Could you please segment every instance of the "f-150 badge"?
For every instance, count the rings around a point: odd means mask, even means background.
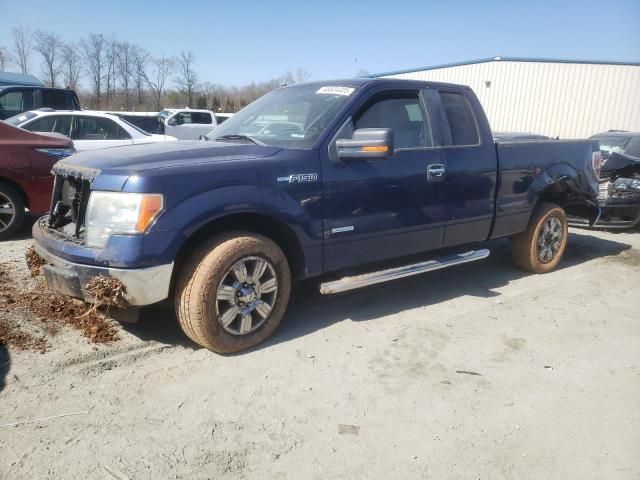
[[[305,173],[303,174],[294,174],[287,176],[277,178],[277,181],[283,183],[301,183],[316,182],[318,179],[318,173]]]

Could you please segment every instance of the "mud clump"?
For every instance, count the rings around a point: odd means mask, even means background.
[[[26,262],[32,277],[35,277],[42,274],[42,268],[46,262],[37,252],[33,246],[30,246],[27,250],[25,254]]]
[[[92,278],[85,288],[85,290],[95,298],[94,305],[114,306],[124,308],[129,305],[124,296],[126,293],[126,286],[118,279],[111,277],[106,277],[101,275]]]

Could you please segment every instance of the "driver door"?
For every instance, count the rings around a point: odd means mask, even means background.
[[[434,171],[444,166],[445,159],[438,135],[435,142],[423,97],[418,90],[406,90],[380,96],[374,96],[363,102],[355,115],[340,131],[330,146],[339,138],[350,138],[354,129],[367,128],[389,128],[393,130],[394,142],[393,155],[383,161],[367,160],[338,161],[329,154],[323,159],[324,211],[324,271],[333,271],[373,262],[414,254],[441,247],[447,213],[442,177],[427,175],[430,168]]]

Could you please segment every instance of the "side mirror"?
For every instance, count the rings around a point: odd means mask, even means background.
[[[180,118],[176,116],[177,117],[173,117],[167,121],[167,125],[172,126],[176,126],[181,124]]]
[[[354,131],[351,139],[340,139],[336,141],[336,145],[338,158],[342,160],[351,159],[378,160],[385,160],[393,155],[393,130],[386,128],[363,128]]]

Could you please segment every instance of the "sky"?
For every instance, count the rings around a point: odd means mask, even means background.
[[[32,0],[26,1],[0,0],[0,46],[11,47],[11,26],[20,23],[31,28],[58,32],[66,41],[76,41],[89,33],[98,33],[139,44],[155,55],[176,55],[182,50],[192,50],[196,57],[196,69],[200,79],[228,85],[240,85],[272,79],[297,68],[307,68],[315,80],[352,77],[361,69],[374,73],[497,56],[538,57],[564,59],[609,60],[640,62],[640,0],[524,1],[471,0],[363,1],[336,0],[315,1],[245,0],[225,1],[207,0],[157,1],[137,0]],[[41,72],[35,52],[30,63],[37,76]]]

